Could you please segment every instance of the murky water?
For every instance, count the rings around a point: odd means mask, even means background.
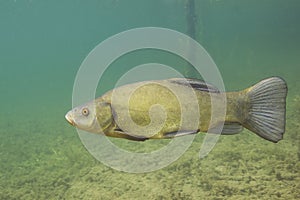
[[[0,2],[0,81],[1,105],[0,126],[0,199],[300,199],[300,98],[299,94],[300,52],[300,28],[298,20],[300,16],[300,2],[296,0],[252,0],[245,1],[205,0],[201,1],[175,0],[136,0],[132,1],[120,0],[62,1],[8,0]],[[205,135],[198,134],[189,149],[176,161],[167,167],[150,173],[132,174],[114,170],[93,158],[81,143],[75,128],[70,126],[64,118],[65,113],[72,108],[72,90],[77,71],[85,58],[94,47],[109,37],[126,30],[139,27],[161,27],[175,30],[193,37],[202,45],[214,60],[222,76],[227,91],[243,89],[267,77],[279,76],[285,79],[289,88],[287,101],[286,130],[283,140],[276,144],[267,141],[246,130],[237,135],[221,136],[212,152],[205,159],[199,160],[199,150]],[[146,63],[161,63],[172,67],[188,77],[194,77],[195,73],[188,63],[176,55],[158,50],[145,49],[132,52],[117,59],[105,73],[98,86],[97,96],[114,87],[115,82],[126,72],[136,66]],[[168,143],[164,141],[133,142],[121,139],[110,139],[113,143],[129,151],[151,151]]]

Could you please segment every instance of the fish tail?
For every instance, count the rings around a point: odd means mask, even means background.
[[[249,100],[248,113],[246,114],[246,118],[243,124],[243,126],[265,139],[271,141],[275,143],[282,139],[285,131],[286,100],[287,92],[287,87],[286,83],[282,78],[276,77],[272,77],[261,81],[248,89],[247,95]]]

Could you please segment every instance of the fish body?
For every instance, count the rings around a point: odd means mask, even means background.
[[[187,79],[179,78],[163,80],[147,81],[134,83],[122,86],[109,91],[100,97],[81,106],[76,107],[66,114],[66,118],[68,122],[80,129],[90,132],[103,134],[111,137],[124,138],[132,140],[141,141],[148,139],[159,139],[170,138],[202,132],[218,133],[218,128],[222,128],[222,134],[236,134],[242,131],[244,127],[267,140],[274,142],[281,140],[285,129],[285,112],[287,89],[285,81],[278,77],[271,77],[260,82],[244,90],[236,92],[221,92],[215,87],[197,79]]]

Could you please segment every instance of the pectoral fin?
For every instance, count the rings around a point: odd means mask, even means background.
[[[107,134],[106,134],[107,136],[119,138],[123,138],[134,141],[144,141],[150,138],[140,137],[134,136],[129,134],[125,132],[120,129],[115,129],[114,131]]]
[[[164,138],[172,138],[182,136],[188,135],[195,134],[199,132],[198,130],[193,130],[191,131],[178,131],[166,133],[164,134]]]

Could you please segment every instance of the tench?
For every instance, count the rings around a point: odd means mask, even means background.
[[[260,82],[244,90],[235,92],[221,92],[214,86],[197,79],[192,79],[178,78],[162,80],[146,81],[129,84],[121,86],[107,92],[99,98],[80,106],[74,108],[64,116],[70,124],[80,129],[90,132],[103,134],[110,137],[125,138],[130,140],[141,141],[149,139],[159,139],[170,138],[203,132],[214,132],[214,128],[224,124],[221,130],[221,134],[227,135],[240,133],[244,127],[265,139],[276,143],[283,138],[285,130],[285,120],[287,87],[286,83],[282,78],[276,77],[271,77]],[[227,108],[223,117],[218,115],[218,110],[222,110],[222,106]],[[212,115],[212,102],[214,102],[214,112],[217,114]],[[192,91],[194,98],[190,96]]]

